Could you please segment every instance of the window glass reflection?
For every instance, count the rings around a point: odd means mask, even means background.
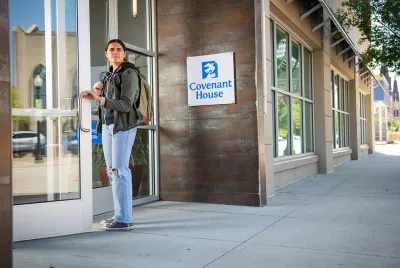
[[[367,123],[364,119],[364,128],[365,132],[364,137],[364,144],[367,144],[368,142],[368,136],[367,127]]]
[[[367,120],[366,115],[367,117],[366,106],[366,96],[360,92],[360,120],[361,138],[361,143],[362,145],[367,144],[367,128],[366,124]]]
[[[277,87],[283,90],[288,90],[288,74],[287,70],[288,46],[288,38],[287,34],[278,28],[277,28],[276,32],[277,38],[276,54],[276,58],[277,64],[276,65],[278,84],[277,82]]]
[[[279,126],[278,135],[278,148],[279,152],[278,155],[281,156],[290,155],[289,132],[290,121],[289,120],[289,103],[290,97],[286,95],[280,94],[278,94],[278,128]]]
[[[66,0],[64,5],[59,5],[53,0],[50,10],[52,24],[50,39],[46,46],[44,1],[38,0],[35,1],[10,1],[10,48],[11,60],[10,64],[11,82],[14,92],[14,108],[29,108],[50,109],[58,106],[64,109],[74,109],[73,100],[76,96],[77,77],[76,68],[77,59],[76,46],[76,0]],[[65,25],[57,29],[56,24]],[[50,101],[53,107],[47,107]],[[31,14],[27,17],[26,12]]]
[[[273,105],[274,139],[275,146],[274,157],[286,156],[291,155],[314,151],[313,103],[312,80],[312,53],[306,49],[298,42],[282,29],[278,27],[275,21],[271,25],[271,37],[274,47],[272,50],[272,72],[277,80],[271,82],[274,97],[273,101]],[[302,95],[303,100],[299,99]]]
[[[335,90],[335,78],[334,73],[335,72],[331,71],[331,107],[334,108],[334,102],[335,94],[334,96]]]
[[[91,85],[98,81],[102,81],[109,67],[107,60],[105,57],[105,47],[108,40],[108,32],[107,19],[106,21],[108,10],[108,1],[90,0],[89,5],[90,3],[90,25],[91,29],[90,33],[91,47],[90,54],[91,52]],[[101,136],[96,136],[95,132],[91,134],[94,138],[92,140],[92,187],[95,188],[110,186],[106,170],[102,148]],[[99,103],[96,101],[92,101],[92,126],[93,130],[98,118],[98,111]]]
[[[92,83],[99,81],[102,72],[107,71],[107,60],[105,56],[105,46],[108,40],[107,19],[106,21],[108,9],[107,6],[109,1],[90,0],[89,2],[90,6],[89,10],[90,14],[90,37],[91,45],[90,47],[91,61]]]
[[[141,78],[148,82],[151,86],[152,80],[150,79],[152,74],[152,58],[135,52],[130,50],[127,50],[127,55],[128,61],[132,63],[139,69],[141,76]]]
[[[299,95],[301,94],[301,68],[301,55],[300,45],[292,40],[292,54],[291,65],[292,73],[291,71],[292,81],[292,92]]]
[[[339,148],[340,137],[339,128],[339,116],[338,112],[336,112],[334,113],[335,123],[335,134],[334,136],[335,148]]]
[[[348,83],[346,80],[344,83],[344,109],[342,109],[346,112],[348,112]]]
[[[335,75],[335,79],[334,94],[334,106],[332,107],[338,108],[339,96],[339,76],[337,75]]]
[[[331,81],[334,82],[332,92],[332,99],[333,107],[332,105],[333,125],[333,148],[337,149],[338,148],[348,147],[350,143],[350,137],[349,120],[348,107],[349,103],[348,86],[348,82],[338,75],[331,71],[331,79],[335,78]]]
[[[304,119],[305,125],[305,134],[306,150],[307,154],[308,152],[312,152],[314,151],[314,147],[313,145],[314,141],[313,132],[313,106],[311,103],[307,102],[305,102],[305,121]]]
[[[333,139],[332,146],[334,148],[336,148],[336,137],[335,139],[336,134],[334,133],[336,133],[336,129],[335,128],[336,124],[335,119],[336,121],[335,115],[335,111],[332,110],[332,135]]]
[[[303,153],[302,144],[302,122],[301,109],[302,111],[301,104],[301,100],[294,98],[293,99],[293,152],[294,154],[298,154]]]
[[[306,49],[304,49],[304,96],[309,99],[313,99],[312,92],[312,68],[311,70],[312,62],[311,64],[312,59],[311,52],[310,52]]]
[[[129,164],[129,168],[131,172],[132,180],[132,193],[133,199],[149,196],[154,194],[154,186],[152,183],[153,176],[150,164],[151,154],[151,138],[153,134],[153,130],[138,129],[133,147],[130,155]],[[102,145],[101,143],[93,145],[93,171],[98,175],[93,177],[93,187],[96,188],[109,186],[111,185],[110,180],[107,174],[106,165]]]
[[[151,51],[150,42],[149,35],[148,35],[150,28],[149,6],[149,1],[147,0],[128,1],[118,1],[118,38],[129,44],[134,45]],[[138,12],[133,12],[136,10]]]
[[[59,1],[51,0],[49,6],[45,6],[45,0],[33,0],[31,1],[10,1],[10,69],[12,100],[12,119],[13,133],[12,137],[13,163],[13,187],[14,205],[23,204],[64,200],[80,198],[79,149],[76,112],[77,106],[77,49],[76,0]],[[46,29],[46,17],[50,23]]]
[[[344,123],[345,114],[341,113],[340,114],[340,145],[341,147],[345,147],[345,121]]]
[[[349,142],[349,137],[348,132],[349,134],[348,130],[349,132],[348,125],[348,115],[345,114],[344,117],[344,147],[347,147]]]
[[[43,202],[75,199],[80,198],[79,159],[79,146],[76,134],[76,117],[53,117],[49,119],[25,115],[21,116],[13,115],[13,123],[24,121],[31,127],[24,130],[14,126],[12,136],[13,160],[13,193],[15,205]],[[59,137],[58,133],[63,133]]]
[[[276,114],[277,105],[276,100],[276,92],[274,91],[272,91],[272,99],[273,103],[272,116],[273,128],[274,148],[274,157],[277,157],[278,153],[277,152],[278,142],[278,138],[275,130],[277,129]]]
[[[270,21],[270,37],[271,57],[273,63],[275,59],[274,49],[275,47],[274,27],[274,25],[272,21]],[[271,85],[274,86],[275,86],[275,64],[271,64]]]
[[[339,92],[339,103],[338,108],[343,111],[344,111],[344,81],[341,77],[340,79]]]
[[[152,195],[154,191],[153,189],[151,168],[150,164],[151,160],[151,149],[150,151],[151,138],[154,131],[142,129],[138,129],[131,155],[130,160],[130,165],[131,165],[133,198],[134,199],[145,197]]]

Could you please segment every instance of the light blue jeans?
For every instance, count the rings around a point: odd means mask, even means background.
[[[126,131],[119,131],[114,136],[113,131],[114,125],[107,125],[103,124],[102,129],[102,141],[104,154],[107,168],[107,172],[111,182],[112,188],[115,216],[116,221],[124,223],[133,223],[132,214],[132,183],[131,172],[129,168],[129,160],[132,148],[137,132],[137,127]]]

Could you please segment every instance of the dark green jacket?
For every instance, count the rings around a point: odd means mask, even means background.
[[[139,86],[139,79],[137,74],[133,69],[135,66],[131,63],[127,62],[123,62],[117,69],[113,75],[113,77],[110,81],[111,85],[114,89],[114,94],[113,98],[107,98],[103,92],[107,85],[103,85],[102,97],[105,97],[105,107],[105,108],[114,110],[114,125],[113,132],[114,134],[120,131],[125,131],[133,128],[139,126],[139,119],[134,105],[138,100],[140,91]],[[99,106],[99,119],[97,123],[97,132],[101,134],[102,128],[102,115],[101,109]],[[109,70],[112,72],[112,65]]]

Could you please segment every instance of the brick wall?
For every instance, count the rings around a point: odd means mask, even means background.
[[[0,0],[0,147],[2,152],[0,158],[0,253],[0,267],[12,267],[12,199],[11,176],[11,111],[9,63],[9,15],[8,0]]]
[[[160,178],[161,196],[162,200],[186,201],[260,206],[259,183],[259,165],[258,150],[256,92],[255,76],[256,68],[254,2],[239,0],[206,0],[200,1],[180,0],[157,0],[157,22],[159,89],[160,147]],[[226,52],[235,52],[235,70],[236,104],[192,107],[188,107],[187,96],[186,57],[204,55]]]

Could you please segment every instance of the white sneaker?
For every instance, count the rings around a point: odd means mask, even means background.
[[[113,217],[100,221],[100,224],[104,226],[111,223],[115,221],[115,217]]]

